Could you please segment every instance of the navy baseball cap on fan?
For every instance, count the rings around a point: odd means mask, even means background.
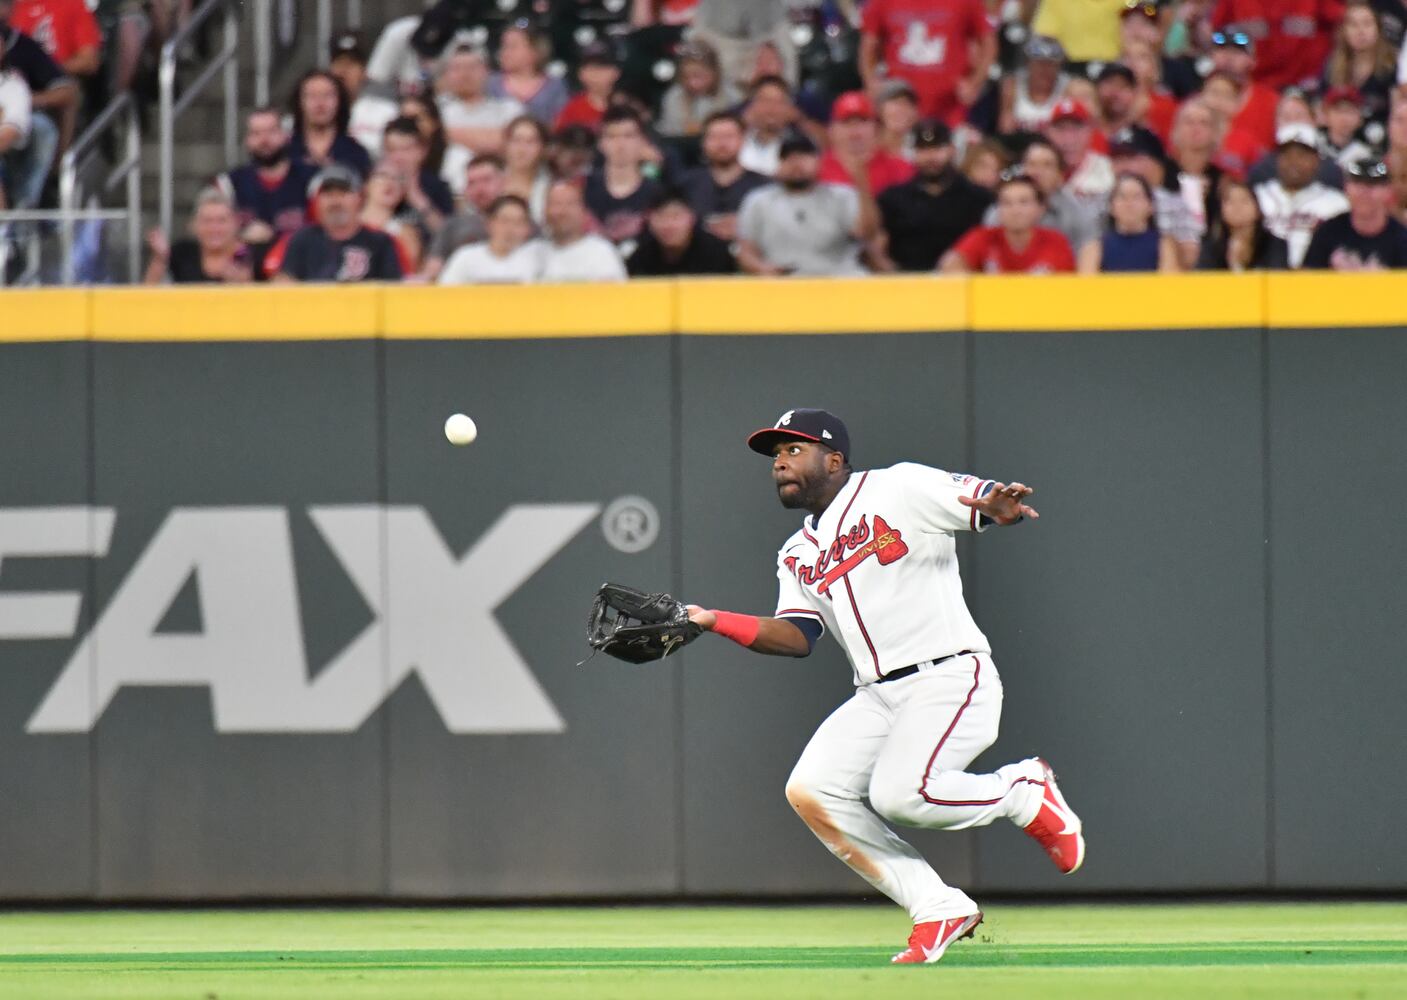
[[[749,436],[747,443],[751,450],[768,457],[772,457],[772,450],[778,442],[792,440],[804,440],[821,444],[850,458],[850,443],[847,429],[840,419],[827,411],[819,409],[797,408],[785,412],[772,427],[760,429]]]

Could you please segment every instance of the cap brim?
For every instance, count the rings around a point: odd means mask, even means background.
[[[800,440],[824,444],[820,438],[791,430],[769,427],[758,430],[747,438],[747,444],[750,449],[764,456],[771,457],[773,449],[778,442],[792,440]]]

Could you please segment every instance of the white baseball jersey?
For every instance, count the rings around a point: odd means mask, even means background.
[[[1345,194],[1316,181],[1291,195],[1277,179],[1258,184],[1254,190],[1263,214],[1266,228],[1274,235],[1287,242],[1290,267],[1297,268],[1301,266],[1314,232],[1319,223],[1348,211],[1349,205]]]
[[[991,490],[993,481],[903,462],[889,468],[854,472],[819,519],[808,515],[799,531],[788,539],[778,554],[779,597],[775,617],[816,619],[837,637],[852,664],[857,685],[869,684],[902,667],[967,651],[988,653],[990,646],[965,605],[955,547],[955,532],[984,528],[976,511],[959,503],[959,496],[978,497]]]

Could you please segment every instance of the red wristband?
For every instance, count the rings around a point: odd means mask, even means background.
[[[760,619],[755,616],[713,609],[717,620],[712,630],[716,634],[732,640],[748,648],[757,638],[760,628]]]

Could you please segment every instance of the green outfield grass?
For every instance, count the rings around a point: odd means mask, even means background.
[[[886,963],[908,935],[907,920],[891,906],[771,907],[688,907],[14,912],[0,914],[0,997],[4,1000],[242,1000],[368,1000],[461,998],[733,1000],[737,998],[1000,998],[1050,1000],[1139,1000],[1143,998],[1407,998],[1407,905],[1384,903],[1217,904],[992,906],[975,939],[958,943],[936,966],[895,968]]]

